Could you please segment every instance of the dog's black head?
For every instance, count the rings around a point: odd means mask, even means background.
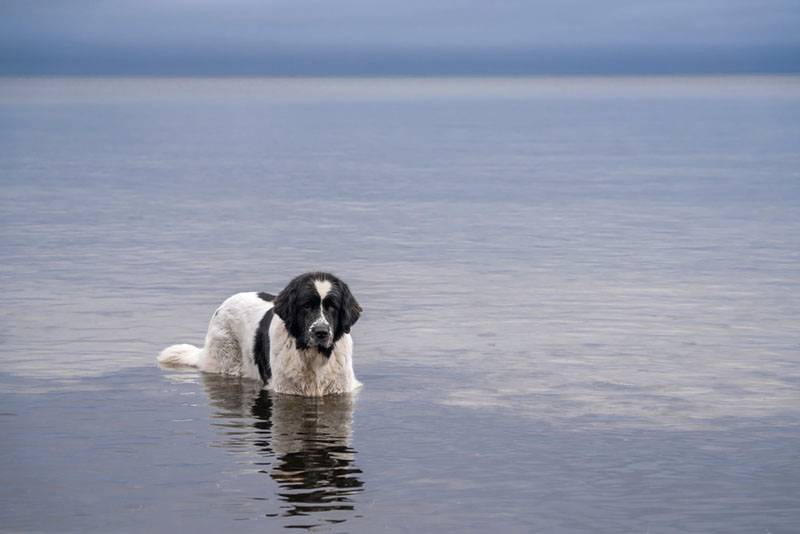
[[[298,348],[304,349],[315,347],[329,357],[334,343],[347,333],[359,318],[362,309],[344,282],[329,273],[319,272],[311,272],[295,277],[274,301],[274,311],[284,322],[289,333],[295,338]]]

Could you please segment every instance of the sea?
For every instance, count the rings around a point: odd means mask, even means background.
[[[791,76],[620,77],[407,78],[0,78],[0,532],[279,532],[297,529],[313,532],[800,533],[800,78]],[[313,399],[275,394],[248,380],[157,367],[157,352],[174,343],[202,344],[209,317],[224,299],[239,291],[279,292],[294,275],[313,270],[331,271],[346,281],[365,311],[353,329],[355,374],[364,385],[356,394]]]

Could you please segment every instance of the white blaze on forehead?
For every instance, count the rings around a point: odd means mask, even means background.
[[[331,282],[326,280],[315,280],[314,284],[316,289],[317,290],[321,300],[323,300],[331,290],[332,286]]]
[[[321,280],[315,280],[314,283],[317,291],[320,297],[320,314],[318,319],[313,323],[311,328],[318,324],[322,324],[329,327],[329,324],[325,316],[324,311],[324,306],[322,302],[330,291],[332,286],[331,281]]]

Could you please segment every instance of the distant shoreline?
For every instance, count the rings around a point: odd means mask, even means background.
[[[223,92],[228,99],[245,98],[263,99],[276,97],[296,101],[347,100],[401,100],[416,98],[469,100],[479,98],[514,99],[537,98],[660,98],[669,99],[690,97],[713,98],[800,98],[800,75],[707,75],[685,76],[541,76],[492,77],[192,77],[98,76],[67,76],[1,77],[0,94],[6,102],[53,102],[73,99],[113,101],[164,99],[196,100],[217,99]]]

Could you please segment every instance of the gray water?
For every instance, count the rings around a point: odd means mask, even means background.
[[[0,529],[7,531],[279,531],[288,526],[326,532],[798,532],[800,517],[800,78],[368,79],[0,79],[0,281]],[[173,342],[201,343],[210,314],[231,293],[251,290],[278,291],[294,274],[313,269],[333,270],[347,281],[366,311],[354,329],[356,374],[365,385],[355,396],[307,399],[269,394],[250,382],[155,366],[156,353]]]

